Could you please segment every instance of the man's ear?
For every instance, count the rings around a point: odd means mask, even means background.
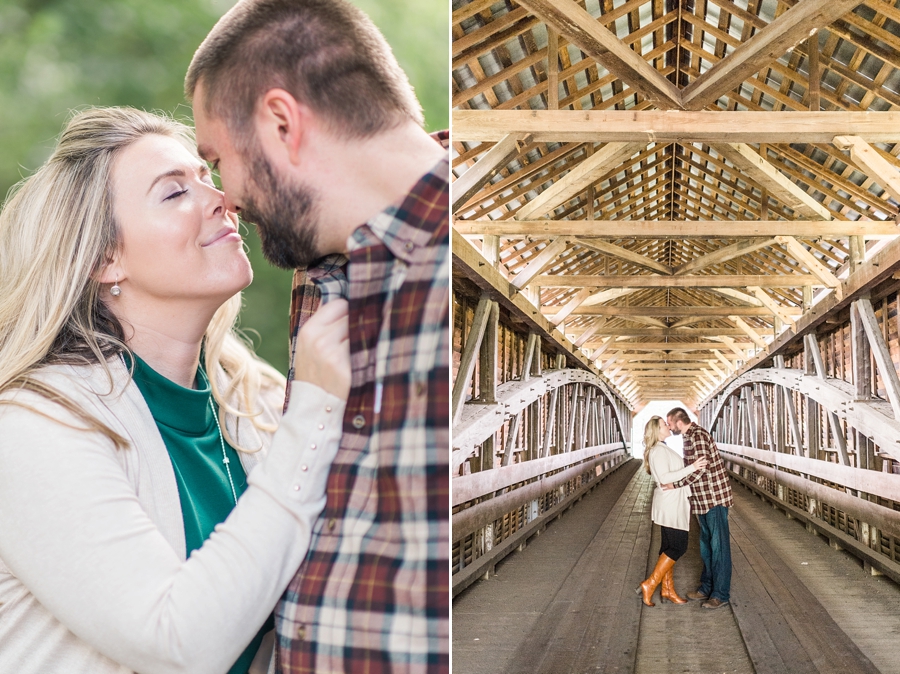
[[[264,149],[274,153],[269,155],[274,157],[280,155],[292,164],[297,165],[300,161],[300,152],[311,123],[311,110],[305,105],[297,101],[289,92],[279,88],[273,88],[266,92],[257,108],[256,116],[257,136]]]

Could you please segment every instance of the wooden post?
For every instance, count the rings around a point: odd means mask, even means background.
[[[809,73],[808,77],[809,89],[809,110],[816,112],[820,111],[821,104],[820,99],[820,82],[821,76],[819,62],[819,56],[818,35],[815,33],[807,39],[806,43],[809,60]]]
[[[759,401],[762,411],[764,427],[766,432],[763,435],[763,447],[765,446],[766,438],[768,434],[769,444],[770,451],[777,451],[776,431],[773,427],[769,406],[769,402],[765,384],[758,384],[759,397]]]
[[[521,381],[526,381],[530,379],[532,375],[532,363],[534,359],[536,349],[539,349],[539,336],[535,333],[531,332],[528,337],[525,352],[525,356],[521,376]]]
[[[496,268],[499,263],[499,236],[493,235],[484,235],[482,243],[482,253],[483,255],[490,265]]]
[[[849,238],[849,265],[851,273],[855,272],[865,261],[866,255],[864,237],[860,235],[851,235]]]
[[[872,382],[871,349],[859,313],[857,305],[853,302],[850,313],[851,325],[851,355],[853,375],[853,381],[855,388],[855,401],[867,401],[872,399]]]
[[[814,332],[804,336],[805,352],[809,354],[813,363],[814,369],[814,374],[822,380],[826,380],[826,372],[820,349]],[[835,412],[828,412],[828,416],[832,433],[834,437],[840,459],[843,465],[850,465],[849,455],[847,451],[846,440],[839,418]]]
[[[513,416],[510,422],[510,426],[506,444],[501,462],[501,466],[506,466],[510,464],[519,430],[521,420],[524,410],[521,412]]]
[[[547,417],[541,449],[540,456],[543,457],[550,456],[550,444],[553,431],[555,426],[556,418],[557,399],[559,391],[559,386],[552,391],[547,411]]]
[[[457,424],[462,412],[465,394],[469,390],[475,366],[475,357],[480,349],[487,325],[492,303],[488,298],[482,298],[477,306],[474,318],[462,352],[456,380],[453,387],[452,396],[452,424]]]
[[[894,365],[891,356],[874,312],[870,299],[860,299],[855,302],[859,316],[864,328],[879,373],[885,386],[888,399],[890,400],[895,419],[900,419],[900,378]]]
[[[557,110],[559,107],[559,87],[558,83],[559,67],[559,33],[548,25],[548,110]]]
[[[487,404],[495,404],[497,388],[497,365],[499,322],[499,304],[492,301],[489,315],[481,345],[479,359],[479,402]]]

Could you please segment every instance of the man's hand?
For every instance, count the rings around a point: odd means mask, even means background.
[[[346,300],[336,299],[321,306],[299,331],[297,337],[295,357],[295,380],[305,381],[311,383],[340,398],[346,400],[350,391],[351,372],[348,332],[348,304]]]
[[[674,483],[669,483],[661,485],[662,490],[670,490],[674,489]]]

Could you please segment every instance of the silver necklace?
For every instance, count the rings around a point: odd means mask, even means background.
[[[237,497],[232,476],[230,469],[230,460],[227,455],[225,448],[224,440],[218,416],[211,396],[209,400],[209,404],[215,420],[218,431],[222,453],[222,461],[226,470],[232,493],[235,505],[237,504]]]

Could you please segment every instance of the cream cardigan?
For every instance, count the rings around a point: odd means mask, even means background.
[[[147,406],[120,359],[112,359],[113,389],[102,366],[54,366],[43,369],[39,378],[61,391],[129,440],[130,448],[117,450],[105,436],[77,428],[83,425],[68,412],[33,393],[19,391],[10,396],[46,413],[47,417],[17,405],[0,405],[0,672],[22,674],[154,674],[224,674],[248,644],[272,610],[306,554],[313,526],[324,505],[325,482],[340,439],[344,402],[309,383],[295,382],[290,406],[274,439],[258,432],[248,420],[225,419],[228,428],[243,447],[268,446],[268,455],[260,462],[254,454],[241,454],[249,485],[230,516],[186,562],[182,514],[176,482],[168,454]],[[278,419],[277,403],[264,405],[271,419]]]
[[[663,491],[661,485],[674,482],[694,472],[694,468],[690,465],[685,468],[683,458],[661,441],[650,450],[649,463],[651,474],[657,485],[653,495],[651,515],[652,521],[662,526],[688,531],[690,520],[690,486]]]

